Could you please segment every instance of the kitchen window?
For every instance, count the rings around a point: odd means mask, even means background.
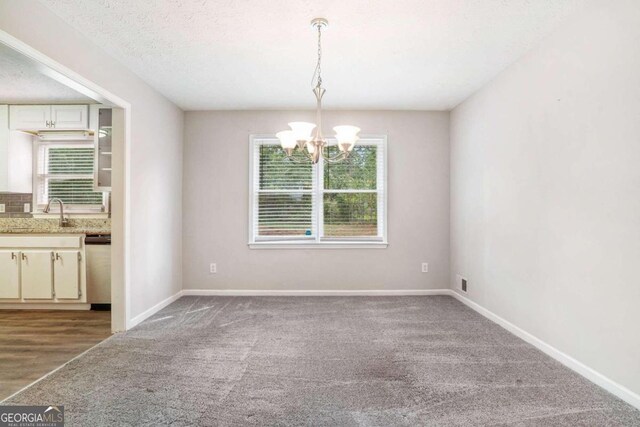
[[[348,159],[337,163],[330,163],[321,159],[316,166],[305,160],[299,163],[286,157],[276,137],[252,136],[250,140],[251,147],[250,172],[250,248],[312,247],[335,248],[383,248],[387,246],[386,225],[386,137],[364,137],[359,140]],[[339,149],[330,140],[329,152],[334,156]]]
[[[36,144],[36,172],[34,176],[34,201],[37,212],[42,212],[50,199],[57,198],[63,201],[65,205],[65,212],[76,213],[97,213],[106,211],[106,193],[94,191],[94,172],[95,150],[91,144],[83,143],[46,143],[42,142]],[[53,205],[51,211],[57,210],[59,205]]]

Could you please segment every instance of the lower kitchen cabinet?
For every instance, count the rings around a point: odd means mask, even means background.
[[[21,252],[21,281],[22,297],[25,299],[53,299],[53,251],[30,250],[26,250]]]
[[[50,303],[54,304],[75,303],[86,303],[86,275],[84,235],[0,235],[0,304],[0,309],[3,303]]]
[[[56,251],[54,261],[54,278],[55,296],[59,299],[78,299],[81,297],[80,282],[80,265],[81,255],[79,251]]]
[[[15,251],[0,250],[0,270],[3,274],[0,274],[0,299],[18,299],[20,296],[20,253]]]

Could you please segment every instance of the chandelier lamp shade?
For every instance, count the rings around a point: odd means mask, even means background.
[[[328,148],[328,142],[322,134],[322,100],[325,90],[322,86],[321,65],[322,54],[321,43],[322,30],[328,26],[328,21],[323,18],[317,18],[311,21],[312,27],[318,31],[318,58],[312,81],[316,84],[312,90],[316,98],[316,123],[298,122],[288,122],[290,129],[279,132],[276,135],[286,155],[294,161],[301,162],[309,162],[317,164],[321,157],[326,161],[333,163],[347,159],[359,138],[360,127],[348,125],[337,126],[333,128],[338,149],[337,153],[330,154]]]

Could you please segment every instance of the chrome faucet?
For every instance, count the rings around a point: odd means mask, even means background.
[[[60,227],[65,227],[70,226],[70,224],[69,219],[64,217],[64,204],[62,200],[58,198],[51,198],[47,206],[44,210],[44,213],[48,213],[50,212],[51,204],[54,202],[58,202],[60,205],[60,221],[59,223]]]

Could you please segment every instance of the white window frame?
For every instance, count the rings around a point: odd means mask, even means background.
[[[38,197],[40,189],[40,180],[49,178],[49,175],[40,173],[39,164],[42,146],[53,146],[57,148],[93,148],[93,144],[85,142],[45,141],[36,140],[33,144],[33,177],[32,212],[38,216],[45,215],[58,216],[60,212],[60,205],[56,203],[52,206],[49,213],[43,213],[47,205],[39,203]],[[102,205],[87,205],[65,204],[64,209],[65,214],[104,214],[108,212],[108,193],[102,192]],[[94,172],[90,174],[82,175],[50,175],[53,177],[59,178],[64,177],[75,178],[94,179]],[[94,156],[94,162],[98,161]]]
[[[386,135],[371,135],[361,136],[358,145],[376,145],[381,143],[384,159],[382,168],[377,168],[377,183],[379,187],[375,190],[325,190],[323,185],[324,179],[324,160],[320,160],[317,166],[317,172],[313,174],[313,191],[316,201],[313,207],[313,213],[317,223],[315,236],[309,237],[300,236],[300,238],[283,240],[257,240],[254,217],[254,208],[256,191],[254,179],[255,160],[254,156],[256,144],[267,140],[279,145],[278,139],[272,134],[256,134],[249,137],[249,201],[248,222],[249,238],[248,245],[252,249],[383,249],[388,247],[388,209],[387,204],[388,188],[388,143]],[[323,237],[324,215],[323,203],[325,193],[368,193],[382,193],[378,200],[378,227],[380,236],[372,237],[363,237],[341,238]],[[330,144],[335,142],[329,139]]]

